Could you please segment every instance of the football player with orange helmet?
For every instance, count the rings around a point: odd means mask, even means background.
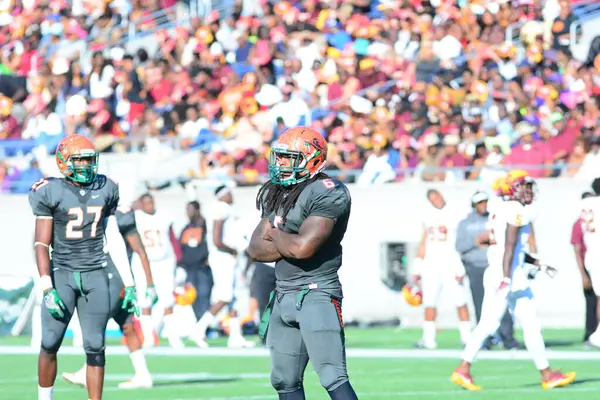
[[[71,135],[61,140],[57,147],[56,156],[57,165],[64,179],[42,179],[33,185],[29,194],[29,200],[35,219],[35,255],[43,292],[42,339],[38,365],[38,398],[45,400],[51,399],[57,368],[57,354],[71,317],[77,308],[83,334],[83,343],[87,358],[87,384],[89,399],[100,399],[102,395],[105,363],[104,346],[105,329],[111,314],[109,294],[109,279],[106,271],[107,259],[105,252],[105,230],[109,228],[108,218],[115,213],[119,200],[118,186],[103,175],[98,174],[98,155],[91,141],[83,136]],[[128,285],[123,307],[131,311],[137,309],[134,287]],[[48,252],[52,245],[52,263]]]
[[[573,382],[576,376],[575,372],[563,373],[551,369],[545,353],[545,347],[533,300],[533,292],[530,286],[530,268],[527,264],[532,264],[552,277],[556,274],[556,270],[545,265],[528,253],[526,248],[531,226],[526,208],[534,199],[534,181],[528,174],[514,173],[507,176],[508,194],[510,198],[503,207],[502,213],[494,221],[496,247],[500,252],[495,252],[493,246],[489,247],[490,265],[486,270],[484,277],[485,292],[481,319],[464,351],[461,363],[451,376],[452,382],[468,390],[481,390],[480,386],[476,385],[470,372],[472,364],[486,338],[497,330],[507,307],[522,324],[525,344],[534,362],[542,377],[542,388],[549,389],[565,386]],[[502,262],[497,262],[500,254]]]
[[[262,212],[263,217],[253,233],[248,251],[253,260],[264,262],[276,262],[276,288],[263,315],[259,332],[262,338],[266,335],[267,346],[270,350],[272,367],[271,382],[281,399],[294,400],[305,399],[303,380],[304,371],[309,360],[316,370],[321,382],[331,399],[340,400],[358,399],[348,379],[345,358],[344,329],[341,306],[342,294],[338,271],[342,263],[342,242],[350,216],[351,202],[350,193],[343,183],[324,174],[328,144],[318,132],[306,127],[297,127],[285,131],[272,147],[269,165],[270,180],[261,187],[257,196],[257,206]]]
[[[136,219],[133,210],[127,207],[120,206],[113,217],[116,221],[117,231],[110,231],[106,232],[108,244],[121,240],[123,248],[122,254],[116,254],[112,248],[108,248],[109,253],[107,268],[109,282],[111,305],[111,316],[123,333],[123,342],[128,348],[130,352],[130,358],[134,371],[134,376],[129,380],[119,383],[118,387],[124,389],[147,388],[152,387],[153,383],[146,362],[145,356],[142,347],[144,340],[141,330],[135,328],[140,325],[133,317],[132,313],[127,309],[123,308],[123,303],[131,293],[126,293],[126,286],[134,282],[124,283],[127,279],[126,273],[130,273],[130,256],[123,240],[124,238],[129,247],[130,253],[135,252],[142,260],[147,290],[146,295],[150,303],[155,304],[158,300],[154,287],[152,274],[147,254],[137,229]],[[87,371],[85,364],[79,371],[71,373],[65,371],[62,375],[63,380],[73,384],[86,387]],[[75,329],[73,333],[74,339],[82,334],[80,329]],[[118,268],[119,264],[128,268],[125,272]],[[158,341],[158,335],[147,340]]]

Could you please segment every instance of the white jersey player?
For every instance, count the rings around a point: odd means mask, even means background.
[[[423,234],[415,264],[413,280],[421,285],[425,315],[423,329],[423,338],[417,346],[431,349],[436,348],[436,329],[435,322],[440,294],[444,287],[450,289],[454,303],[458,310],[459,318],[459,329],[462,343],[466,343],[471,329],[468,310],[466,304],[467,300],[463,282],[465,274],[465,269],[455,248],[456,231],[461,215],[446,206],[445,201],[441,194],[435,190],[431,190],[426,194],[430,204],[426,208],[423,226]]]
[[[540,324],[537,318],[530,281],[531,273],[542,270],[552,277],[557,271],[547,266],[527,253],[531,225],[528,217],[531,213],[526,208],[533,200],[533,189],[534,181],[528,176],[509,176],[507,182],[510,188],[510,200],[498,205],[496,217],[492,222],[493,234],[495,238],[494,244],[489,248],[490,264],[485,273],[484,282],[485,289],[481,320],[473,332],[468,344],[465,348],[460,366],[454,371],[451,377],[452,382],[468,390],[478,390],[482,388],[475,384],[470,373],[471,365],[487,337],[496,331],[507,308],[522,324],[525,344],[542,376],[542,385],[545,390],[570,384],[575,378],[575,373],[564,373],[550,368],[545,352],[545,347]]]
[[[586,249],[584,265],[589,274],[593,289],[597,296],[598,302],[600,304],[600,225],[598,219],[600,219],[600,177],[593,181],[592,186],[595,196],[584,198],[581,202],[580,218],[583,235],[583,241]],[[593,346],[600,347],[600,325],[593,334],[589,336],[589,341]]]
[[[159,301],[156,305],[163,313],[164,332],[170,345],[175,348],[184,347],[177,328],[173,314],[173,308],[175,304],[174,290],[175,286],[175,280],[176,256],[171,239],[172,233],[172,220],[164,214],[156,210],[153,196],[146,194],[140,197],[140,209],[135,211],[136,225],[147,254]],[[138,298],[145,300],[140,304],[143,313],[140,319],[144,339],[144,347],[150,347],[154,345],[154,331],[151,314],[152,306],[147,300],[144,273],[139,255],[134,254],[132,260],[132,268],[137,286]]]
[[[246,250],[249,243],[245,237],[243,230],[232,211],[233,197],[231,189],[226,186],[221,186],[214,191],[217,201],[209,216],[213,220],[212,229],[212,240],[209,240],[209,255],[208,260],[211,267],[214,282],[211,296],[213,305],[199,320],[189,338],[202,348],[208,347],[206,340],[206,330],[218,322],[216,316],[225,306],[230,306],[230,318],[229,322],[230,330],[228,342],[228,347],[253,347],[255,343],[245,340],[242,334],[240,319],[236,311],[231,305],[234,299],[238,261]]]

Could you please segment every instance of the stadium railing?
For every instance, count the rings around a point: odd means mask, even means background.
[[[506,171],[520,169],[529,172],[543,170],[550,172],[557,178],[567,168],[579,167],[583,164],[575,163],[566,163],[558,165],[507,165],[452,167],[431,167],[401,168],[395,169],[396,178],[388,183],[406,180],[420,182],[426,182],[420,178],[422,173],[448,172],[461,172],[465,173],[475,171],[495,172],[499,175]],[[202,178],[188,176],[189,169],[185,169],[169,178],[146,178],[139,181],[150,189],[158,190],[173,186],[190,184],[196,187],[212,187],[234,180],[239,186],[252,186],[261,184],[269,179],[268,175],[261,175],[254,180],[250,181],[241,173],[223,178],[216,178],[209,176]],[[324,172],[333,177],[343,176],[355,182],[364,170],[336,170],[328,169]],[[117,170],[121,171],[126,170],[134,177],[140,177],[142,166],[138,165],[131,169],[123,168],[123,163],[117,162],[118,168],[111,168],[110,164],[106,165],[107,171]],[[0,192],[11,192],[12,188],[22,188],[28,186],[26,182],[15,181],[0,183]],[[470,180],[467,179],[454,179],[444,180],[444,184],[456,184]],[[480,178],[473,181],[480,181]],[[125,178],[120,175],[120,179]]]

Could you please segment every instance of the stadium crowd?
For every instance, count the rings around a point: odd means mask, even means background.
[[[128,26],[154,10],[174,5],[170,0],[143,2],[75,2],[70,9],[67,2],[56,0],[39,3],[12,2],[0,12],[2,52],[0,83],[0,158],[0,189],[21,192],[30,186],[32,176],[42,174],[31,161],[52,152],[62,136],[75,133],[91,136],[100,152],[121,152],[140,149],[156,152],[173,148],[201,151],[206,155],[195,176],[214,178],[229,175],[249,184],[267,172],[268,146],[289,126],[308,125],[322,132],[330,142],[329,170],[337,170],[347,180],[367,184],[403,180],[409,175],[425,180],[494,180],[498,163],[514,166],[547,165],[547,169],[530,169],[532,176],[572,176],[590,179],[599,166],[600,60],[593,49],[585,62],[574,60],[569,49],[571,26],[577,19],[568,0],[528,1],[495,0],[462,2],[415,0],[367,0],[237,1],[229,18],[216,11],[164,31],[145,21],[142,29],[156,29],[157,51],[142,47],[128,53],[118,42]],[[69,59],[59,49],[86,38],[90,62],[78,51]],[[520,22],[520,36],[506,42],[506,27]],[[441,167],[472,167],[445,172]],[[362,169],[360,174],[345,173]]]

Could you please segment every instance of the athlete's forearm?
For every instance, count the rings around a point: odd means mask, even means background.
[[[40,277],[45,276],[50,276],[50,263],[49,248],[39,244],[35,245],[35,254],[36,262],[38,270]]]
[[[274,246],[282,257],[297,259],[302,259],[310,257],[307,244],[299,234],[292,234],[284,232],[278,229],[272,229],[269,234],[273,241]]]
[[[280,260],[282,256],[277,249],[275,245],[272,241],[268,241],[262,238],[262,233],[257,235],[256,230],[252,237],[249,246],[247,250],[248,254],[253,260],[261,262],[272,262]]]
[[[253,260],[261,262],[272,262],[280,260],[282,256],[277,249],[273,241],[265,240],[264,238],[265,234],[270,228],[270,223],[265,217],[255,229],[252,234],[249,245],[247,250],[248,254]]]
[[[530,227],[530,234],[528,240],[529,247],[530,253],[536,254],[538,253],[537,249],[536,236],[535,236],[533,224],[531,222]]]
[[[52,283],[50,279],[50,263],[51,265],[49,250],[52,238],[53,222],[52,218],[41,217],[37,217],[35,225],[34,243],[34,247],[36,262],[39,274],[43,281],[42,283],[42,290],[47,290],[52,287]]]

